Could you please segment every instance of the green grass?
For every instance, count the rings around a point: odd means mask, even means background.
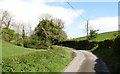
[[[53,48],[49,50],[44,50],[46,51],[32,49],[26,48],[21,47],[13,45],[13,44],[8,43],[4,41],[2,43],[2,70],[4,72],[59,72],[65,68],[72,59],[72,53],[71,49],[65,48],[63,48],[59,46],[53,46]]]
[[[14,45],[9,43],[2,40],[2,56],[4,57],[11,56],[20,55],[32,52],[33,52],[37,51],[29,48],[26,48]]]
[[[0,69],[1,69],[1,65],[2,59],[2,42],[0,38]],[[1,73],[1,70],[0,71]]]
[[[99,41],[97,42],[102,41],[109,39],[115,39],[118,35],[118,31],[114,31],[110,32],[107,32],[98,34],[96,38],[91,41]],[[88,38],[86,37],[81,37],[77,38],[73,38],[72,40],[80,41],[81,40],[86,40]]]

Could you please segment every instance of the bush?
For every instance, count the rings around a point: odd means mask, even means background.
[[[90,33],[88,34],[90,34],[88,38],[91,40],[97,37],[98,33],[96,32],[99,30],[90,30]]]
[[[8,42],[9,42],[14,39],[14,30],[7,28],[3,28],[2,31],[2,39]]]

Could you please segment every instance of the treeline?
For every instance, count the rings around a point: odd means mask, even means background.
[[[63,30],[64,26],[64,22],[60,19],[59,18],[55,18],[48,14],[46,14],[40,19],[38,24],[33,31],[28,31],[31,33],[27,34],[26,29],[29,27],[24,26],[27,24],[21,24],[17,23],[17,24],[15,23],[12,17],[8,11],[0,11],[0,28],[1,32],[0,34],[2,35],[2,39],[8,42],[12,43],[16,45],[25,47],[30,48],[34,48],[38,49],[43,48],[49,48],[53,45],[59,43],[57,42],[63,41],[67,39],[67,35],[66,34]]]

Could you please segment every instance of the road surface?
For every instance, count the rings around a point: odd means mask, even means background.
[[[70,63],[62,72],[91,72],[95,73],[100,72],[109,72],[109,71],[106,65],[103,61],[98,58],[93,54],[90,52],[83,50],[74,50],[72,51],[76,53],[76,55],[72,61]]]

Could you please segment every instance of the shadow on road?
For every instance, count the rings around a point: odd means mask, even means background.
[[[95,68],[94,68],[96,72],[96,74],[111,74],[107,66],[102,60],[98,58],[98,59],[95,60],[96,64],[95,63]]]

